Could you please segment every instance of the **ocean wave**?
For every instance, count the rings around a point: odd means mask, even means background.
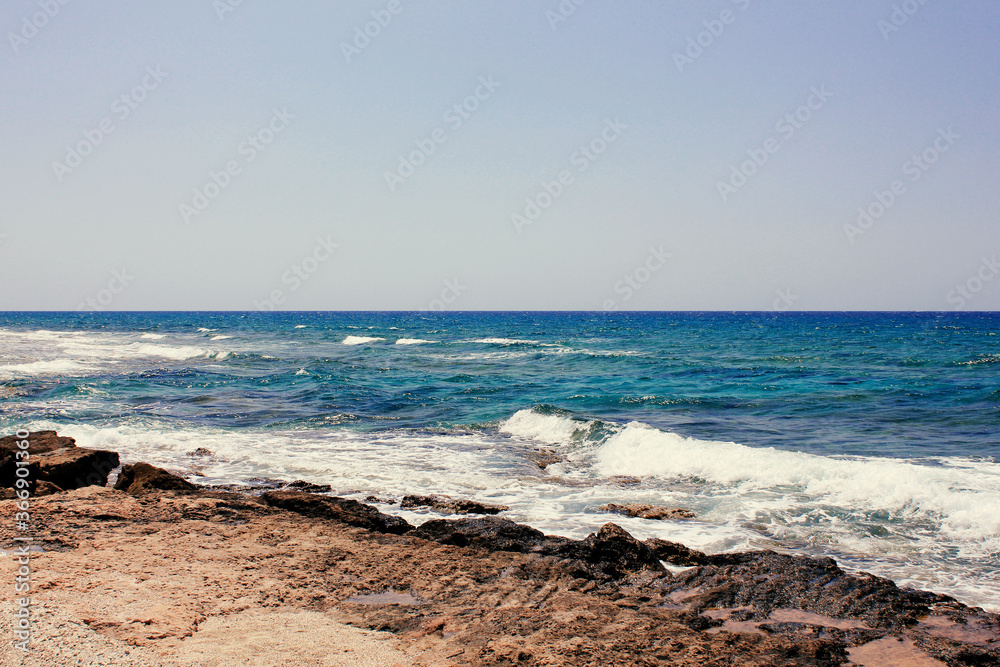
[[[432,343],[436,343],[437,341],[428,340],[424,339],[412,338],[399,338],[395,344],[400,345],[410,345]]]
[[[1000,505],[1000,465],[979,461],[975,467],[948,465],[944,459],[931,466],[901,459],[865,457],[837,458],[771,448],[755,448],[731,442],[707,441],[663,431],[639,422],[631,422],[600,445],[594,456],[594,468],[601,476],[628,475],[697,480],[729,488],[740,493],[767,491],[782,495],[802,494],[812,503],[821,503],[854,512],[884,511],[899,519],[927,519],[938,524],[942,535],[965,540],[1000,539],[1000,515],[994,509]]]
[[[492,337],[488,338],[476,339],[471,342],[475,343],[497,345],[535,345],[540,343],[540,341],[535,340],[508,338],[496,338]]]
[[[0,366],[0,380],[11,380],[23,376],[54,375],[72,375],[89,372],[92,366],[73,359],[54,359],[20,364],[15,364]]]
[[[373,343],[386,340],[385,338],[377,337],[355,336],[351,335],[346,337],[341,343],[345,345],[356,345]]]

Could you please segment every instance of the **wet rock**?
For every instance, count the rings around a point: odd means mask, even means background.
[[[199,447],[188,454],[193,457],[210,457],[214,455],[212,451],[206,448]]]
[[[694,518],[695,514],[689,510],[680,508],[671,508],[646,504],[623,504],[609,503],[598,508],[599,510],[613,513],[617,513],[638,518],[656,520],[687,519]]]
[[[402,518],[384,514],[373,507],[353,500],[335,497],[315,495],[298,491],[268,491],[261,496],[269,505],[289,510],[305,516],[328,519],[382,533],[402,534],[412,530],[412,526]]]
[[[772,610],[780,608],[800,609],[835,618],[849,618],[861,620],[869,627],[897,631],[916,624],[920,618],[928,614],[932,605],[953,601],[948,596],[899,588],[890,580],[865,573],[848,574],[839,568],[833,559],[786,555],[767,551],[753,551],[701,556],[691,559],[699,565],[695,570],[679,574],[666,589],[686,589],[703,591],[689,601],[692,609],[747,607],[753,611],[757,620],[765,620]]]
[[[324,484],[315,484],[301,480],[297,480],[287,484],[284,488],[311,493],[326,493],[332,491],[332,486]]]
[[[550,465],[562,462],[566,459],[558,454],[554,449],[542,449],[532,450],[526,453],[526,458],[537,465],[544,470]]]
[[[655,556],[660,560],[679,566],[688,566],[699,565],[705,562],[706,556],[703,552],[690,549],[683,544],[671,542],[657,538],[650,538],[644,542],[647,547],[651,549]]]
[[[453,499],[447,496],[428,496],[408,495],[403,497],[400,506],[404,508],[410,508],[429,507],[442,512],[457,514],[485,514],[494,515],[509,509],[509,506],[489,504],[471,500],[459,499]]]
[[[131,495],[140,495],[156,489],[161,490],[193,491],[199,488],[180,477],[160,468],[142,462],[123,466],[114,488],[125,492]]]
[[[535,529],[506,519],[489,517],[480,519],[434,520],[424,523],[410,535],[445,544],[489,550],[536,554],[576,560],[588,565],[590,576],[604,575],[617,578],[645,569],[663,571],[659,561],[650,549],[615,524],[610,523],[581,541],[546,535]]]
[[[598,566],[607,574],[618,579],[629,573],[645,570],[663,571],[663,567],[651,549],[614,523],[607,523],[595,534],[590,535],[582,542],[589,547],[590,553],[586,560]]]
[[[28,434],[28,480],[33,484],[28,488],[34,492],[38,483],[43,481],[53,484],[61,490],[69,490],[92,485],[105,486],[108,475],[119,464],[118,453],[77,447],[73,438],[60,436],[54,431],[39,431]],[[17,478],[15,473],[16,469],[17,452],[22,451],[16,443],[23,441],[15,436],[0,437],[0,487],[13,487]]]

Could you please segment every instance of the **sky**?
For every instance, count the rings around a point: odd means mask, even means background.
[[[1000,3],[984,0],[771,1],[543,0],[377,0],[373,1],[173,0],[169,3],[62,0],[4,0],[0,16],[0,310],[996,310],[1000,305]]]

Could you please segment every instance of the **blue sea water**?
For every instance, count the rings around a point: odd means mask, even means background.
[[[834,556],[844,566],[892,577],[902,584],[948,593],[970,604],[1000,609],[1000,373],[1000,313],[193,313],[0,313],[0,431],[50,428],[75,437],[80,445],[116,449],[126,461],[142,460],[172,468],[201,483],[242,482],[261,476],[329,483],[343,496],[443,493],[507,504],[512,518],[556,534],[581,537],[611,519],[641,538],[657,536],[711,552],[739,548],[764,548]],[[606,502],[644,502],[690,508],[698,518],[667,523],[607,515],[595,509]],[[530,458],[541,448],[562,459],[542,470]],[[417,523],[434,514],[382,506]],[[198,446],[212,451],[210,458],[190,455]]]

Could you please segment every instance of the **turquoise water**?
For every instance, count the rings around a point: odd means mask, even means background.
[[[699,519],[685,522],[618,521],[639,536],[659,535],[711,551],[752,546],[809,551],[986,606],[1000,606],[1000,467],[995,459],[1000,428],[1000,315],[989,313],[882,314],[878,313],[12,313],[0,314],[0,428],[56,428],[86,445],[114,447],[128,460],[142,459],[177,469],[199,482],[244,481],[252,476],[295,477],[333,484],[341,494],[444,492],[511,504],[511,516],[554,533],[580,536],[609,519],[594,508],[607,501],[642,501],[691,507]],[[566,459],[542,472],[526,455],[543,445]],[[200,445],[214,451],[210,460],[195,460],[188,453]],[[419,522],[430,514],[397,512]]]

